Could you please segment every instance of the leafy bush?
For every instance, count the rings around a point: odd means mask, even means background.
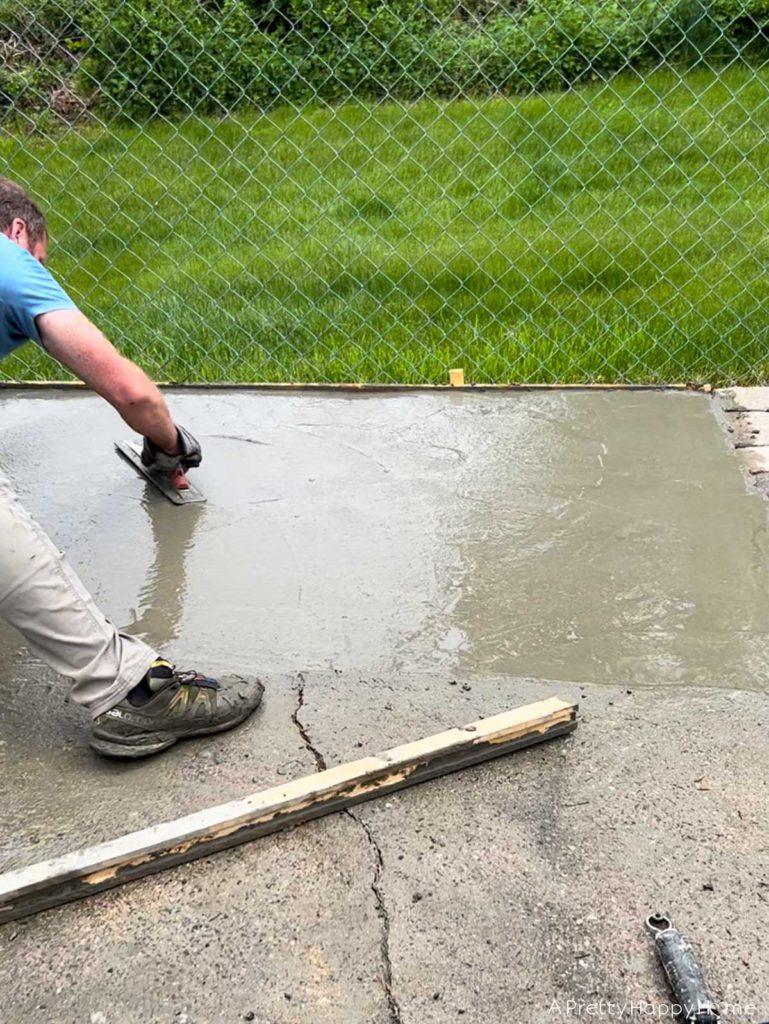
[[[760,39],[761,30],[769,25],[769,0],[618,0],[603,2],[576,0],[530,0],[512,13],[487,17],[482,27],[452,22],[432,34],[428,48],[439,69],[435,90],[443,94],[500,91],[511,92],[568,87],[583,80],[607,76],[632,66],[647,66],[691,56],[717,58],[735,53],[740,45]]]
[[[0,0],[0,105],[30,110],[44,109],[50,105],[52,96],[68,91],[69,81],[77,60],[77,53],[82,33],[77,19],[83,4],[76,0],[67,9],[55,0],[25,0],[24,4],[8,0]]]
[[[619,3],[590,4],[575,0],[531,0],[515,14],[489,16],[482,27],[453,21],[432,32],[425,50],[434,76],[424,75],[427,89],[443,95],[491,92],[526,92],[539,89],[570,86],[584,79],[604,76],[641,61],[659,5],[641,1],[630,6]]]
[[[133,0],[129,3],[96,3],[83,21],[92,43],[80,69],[79,81],[83,89],[91,91],[134,117],[158,113],[171,114],[193,109],[201,113],[222,112],[244,101],[264,107],[278,98],[284,73],[288,75],[287,63],[270,35],[260,30],[240,0],[225,0],[217,10],[209,9],[194,0]]]
[[[769,24],[769,2],[765,0],[676,0],[670,3],[662,4],[651,41],[659,54],[667,59],[682,56],[698,59],[716,59],[721,56],[735,55],[744,44],[760,39],[762,30]]]
[[[441,24],[428,8],[407,0],[398,0],[388,3],[377,0],[361,0],[353,6],[344,0],[335,0],[324,7],[324,18],[306,12],[318,6],[309,0],[302,0],[293,7],[308,9],[297,21],[288,42],[288,48],[305,84],[305,99],[316,95],[325,100],[337,100],[356,95],[377,96],[395,94],[405,98],[421,94],[424,90],[418,73],[431,30]],[[293,13],[298,17],[301,12],[297,9]]]
[[[130,117],[228,111],[243,102],[265,108],[277,102],[337,101],[351,97],[455,95],[561,88],[631,67],[680,60],[714,60],[735,55],[750,42],[768,48],[769,0],[75,0],[65,7],[62,0],[0,0],[0,103],[36,110],[58,92],[75,89],[91,103],[109,105]]]

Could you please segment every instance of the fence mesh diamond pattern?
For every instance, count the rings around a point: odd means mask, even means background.
[[[445,382],[449,366],[463,366],[470,382],[757,382],[769,379],[769,233],[769,0],[208,0],[0,0],[0,172],[26,185],[49,214],[51,269],[82,307],[126,353],[163,381],[288,381]],[[5,380],[41,380],[63,375],[39,348],[27,344],[0,367]]]

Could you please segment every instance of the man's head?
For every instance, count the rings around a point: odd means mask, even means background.
[[[17,183],[5,178],[0,178],[0,232],[28,252],[41,263],[45,262],[48,239],[45,218],[38,206]]]

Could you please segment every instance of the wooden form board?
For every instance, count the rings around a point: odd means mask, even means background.
[[[66,903],[168,868],[400,789],[572,731],[576,727],[578,705],[556,698],[544,700],[367,757],[168,822],[148,827],[120,838],[0,875],[0,924],[61,904]]]
[[[358,383],[354,382],[333,383],[249,382],[207,382],[190,383],[157,381],[158,387],[181,392],[216,392],[239,391],[251,392],[290,391],[326,392],[353,391],[396,393],[440,392],[448,390],[453,386],[449,383],[435,384]],[[582,392],[599,391],[651,392],[686,391],[708,393],[707,386],[679,383],[663,385],[659,384],[592,383],[572,384],[524,384],[512,383],[478,383],[464,386],[470,392],[547,392],[570,391]],[[80,381],[0,381],[0,390],[20,391],[63,390],[90,390]]]

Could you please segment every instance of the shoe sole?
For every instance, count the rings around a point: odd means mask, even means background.
[[[261,705],[264,692],[264,686],[258,682],[259,692],[256,700],[244,716],[234,721],[206,727],[178,735],[165,732],[149,733],[145,734],[150,742],[140,744],[134,743],[122,743],[110,740],[95,735],[90,738],[90,747],[102,756],[114,759],[134,760],[154,755],[167,749],[179,741],[217,734],[234,729],[248,720]]]

